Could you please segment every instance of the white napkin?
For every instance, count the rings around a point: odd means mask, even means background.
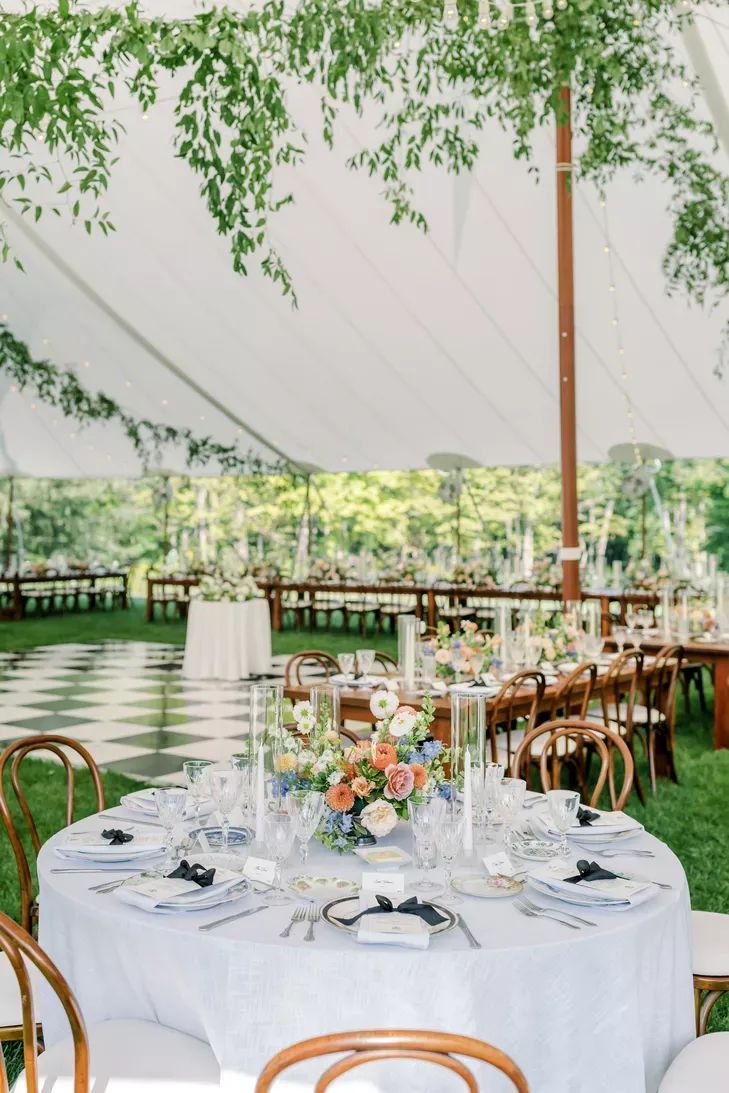
[[[132,812],[137,812],[151,818],[157,818],[158,814],[156,805],[154,788],[147,788],[121,796],[120,804]],[[186,806],[183,819],[192,819],[198,816],[193,802],[189,801]],[[214,807],[211,800],[202,801],[200,812],[202,816],[208,816]]]
[[[558,861],[554,860],[530,870],[529,880],[542,892],[546,886],[558,900],[562,894],[574,897],[579,891],[579,898],[588,900],[598,907],[620,909],[638,905],[658,892],[657,887],[648,881],[633,880],[618,876],[614,879],[607,879],[574,883],[567,883],[567,878],[576,876],[579,871],[575,861]],[[609,863],[603,867],[613,872]],[[604,864],[599,861],[599,854],[597,860],[599,865]]]
[[[633,818],[621,812],[605,811],[587,806],[582,806],[597,814],[597,819],[591,821],[589,825],[581,826],[579,820],[575,820],[568,833],[568,837],[574,837],[584,841],[589,841],[593,838],[597,841],[630,831],[637,833],[644,829],[642,824]],[[536,811],[535,817],[547,833],[554,838],[559,838],[559,833],[553,825],[550,814],[547,809]]]
[[[81,831],[72,831],[63,835],[63,841],[56,845],[55,850],[59,856],[66,857],[70,855],[101,857],[125,855],[131,858],[160,852],[164,846],[163,832],[152,831],[148,829],[125,825],[123,829],[125,833],[133,835],[133,841],[113,845],[111,840],[103,838],[101,833],[104,829]],[[109,829],[114,826],[110,822]]]
[[[360,919],[358,924],[357,941],[361,944],[381,944],[412,948],[423,950],[429,947],[430,933],[427,925],[417,916],[395,912],[384,912],[380,914],[367,915]],[[374,893],[362,892],[360,896],[360,912],[378,904]],[[399,901],[406,897],[393,897]]]
[[[145,910],[153,910],[164,904],[176,905],[182,910],[191,908],[198,904],[206,904],[223,895],[228,889],[242,880],[242,874],[221,868],[216,868],[213,884],[205,887],[180,878],[160,877],[144,877],[128,882],[114,890],[114,895],[121,900]]]

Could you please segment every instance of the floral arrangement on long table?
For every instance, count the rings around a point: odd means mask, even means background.
[[[370,737],[356,744],[349,744],[333,729],[316,725],[310,702],[298,702],[292,710],[299,734],[288,733],[275,765],[282,776],[282,792],[295,788],[308,788],[325,793],[325,812],[317,836],[327,847],[343,852],[389,834],[400,819],[407,819],[407,801],[418,802],[433,792],[450,793],[444,769],[449,759],[449,749],[431,735],[430,728],[434,718],[433,704],[429,696],[424,697],[421,711],[400,703],[396,693],[379,689],[371,698],[370,707],[378,724]]]
[[[243,602],[256,598],[259,594],[258,586],[254,578],[244,571],[236,574],[217,571],[211,574],[205,574],[200,577],[199,584],[190,588],[190,599],[196,598],[208,602]]]
[[[448,680],[454,679],[456,675],[475,676],[489,669],[497,652],[500,640],[498,636],[492,636],[481,632],[475,622],[465,620],[459,630],[451,632],[446,622],[439,622],[436,633],[429,641],[435,651],[436,673],[438,677]]]
[[[578,658],[580,654],[579,642],[581,634],[580,628],[570,615],[560,615],[548,621],[542,612],[538,611],[530,618],[528,623],[522,623],[515,633],[515,638],[530,642],[531,663],[537,664]]]

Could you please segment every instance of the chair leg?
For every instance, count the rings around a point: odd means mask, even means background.
[[[683,691],[685,715],[689,717],[691,712],[689,691],[690,689],[688,677],[684,673],[680,673],[680,678],[682,690]]]
[[[696,673],[695,678],[701,712],[705,714],[708,712],[708,707],[705,693],[703,675],[703,669],[701,669]]]

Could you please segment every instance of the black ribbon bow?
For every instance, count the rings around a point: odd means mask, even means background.
[[[422,903],[415,897],[410,897],[395,907],[387,896],[376,895],[378,906],[369,908],[350,918],[337,920],[344,925],[353,925],[366,915],[397,912],[417,916],[431,926],[436,926],[448,920],[442,915],[430,904]]]
[[[125,832],[121,829],[106,829],[101,832],[103,838],[109,840],[111,845],[121,845],[133,841],[134,835]]]
[[[168,879],[182,879],[186,881],[190,881],[202,887],[207,887],[213,884],[215,873],[215,868],[210,868],[206,870],[201,864],[197,863],[192,865],[186,860],[182,860],[180,864],[173,872],[168,875]]]
[[[583,858],[577,862],[578,876],[566,878],[566,882],[576,884],[585,881],[605,880],[616,879],[617,875],[602,867],[596,862],[589,862]]]
[[[580,806],[578,809],[577,816],[580,826],[590,826],[594,820],[598,819],[600,814],[589,809]]]

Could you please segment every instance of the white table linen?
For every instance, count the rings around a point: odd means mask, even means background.
[[[645,832],[633,844],[653,848],[656,859],[611,859],[612,867],[655,877],[674,886],[629,912],[570,909],[600,924],[574,932],[550,920],[526,918],[517,912],[511,899],[482,900],[467,897],[458,908],[484,948],[472,950],[459,930],[434,938],[427,952],[356,944],[356,939],[319,922],[314,943],[304,944],[305,925],[295,925],[288,940],[278,938],[294,906],[272,908],[205,934],[196,925],[222,916],[220,909],[177,916],[155,916],[87,890],[96,878],[49,873],[58,860],[47,843],[39,858],[41,893],[40,941],[71,983],[88,1023],[125,1016],[153,1020],[209,1041],[223,1072],[222,1089],[250,1093],[262,1064],[277,1051],[303,1038],[336,1031],[378,1027],[446,1030],[478,1037],[502,1048],[520,1064],[534,1093],[654,1093],[672,1058],[694,1037],[688,894],[682,866],[669,849]],[[354,1072],[341,1086],[348,1093],[446,1093],[460,1088],[439,1068],[400,1063],[394,1068]],[[364,864],[351,853],[341,857],[313,842],[307,871],[360,877]],[[41,1014],[48,1043],[65,1034],[65,1023],[55,1004],[45,996]],[[504,1093],[512,1088],[506,1079],[476,1065],[483,1093]],[[321,1065],[301,1079],[281,1083],[281,1093],[311,1090],[310,1075],[322,1072]],[[224,910],[228,913],[261,902],[255,895]],[[402,824],[392,840],[409,847],[410,835]]]
[[[266,599],[259,598],[243,602],[193,600],[190,605],[182,674],[187,679],[219,679],[231,681],[271,672],[271,633],[269,608]]]

